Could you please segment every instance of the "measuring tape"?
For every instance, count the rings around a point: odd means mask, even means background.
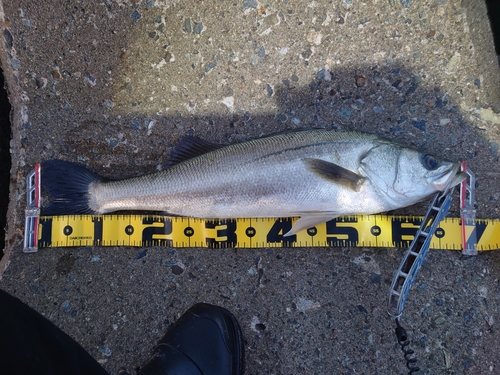
[[[421,224],[423,217],[413,216],[364,215],[338,218],[290,236],[283,237],[292,227],[297,218],[253,218],[217,220],[157,215],[123,214],[47,216],[40,216],[40,167],[38,163],[27,178],[27,203],[24,252],[36,252],[38,248],[96,246],[123,246],[146,247],[154,246],[221,248],[304,247],[381,247],[388,248],[409,246]],[[472,222],[464,222],[463,218],[446,218],[440,224],[430,245],[431,249],[464,250],[464,243],[472,244],[479,251],[500,249],[500,220],[488,220],[476,219]]]
[[[338,218],[288,237],[282,236],[289,231],[297,218],[268,218],[212,220],[154,215],[77,215],[40,217],[37,229],[37,248],[54,247],[109,246],[148,246],[228,248],[297,247],[342,247],[346,246],[363,247],[408,247],[420,226],[423,217],[374,215]],[[460,218],[447,218],[441,222],[430,245],[432,249],[462,250],[462,230]],[[476,227],[477,250],[492,250],[500,248],[500,220],[483,220],[477,219]]]

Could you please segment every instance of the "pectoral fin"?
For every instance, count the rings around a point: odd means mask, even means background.
[[[359,192],[361,186],[366,179],[366,178],[355,173],[334,163],[333,163],[319,159],[308,158],[303,160],[307,168],[319,176],[332,182],[343,185],[345,187]]]
[[[336,215],[329,214],[327,215],[323,215],[303,216],[296,221],[291,230],[284,235],[284,237],[293,235],[303,230],[310,228],[328,221],[334,219]]]

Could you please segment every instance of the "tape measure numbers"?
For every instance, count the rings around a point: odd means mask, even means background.
[[[102,215],[39,216],[37,235],[38,248],[49,247],[102,246],[156,246],[222,248],[230,247],[241,248],[281,247],[336,247],[345,246],[368,247],[408,247],[415,235],[424,217],[416,216],[398,216],[376,215],[346,217],[338,218],[288,237],[283,237],[291,228],[297,218],[253,218],[216,220],[156,215],[127,215],[111,214]],[[460,218],[446,218],[440,224],[431,243],[431,249],[462,250],[462,222]],[[477,237],[477,250],[482,251],[500,249],[500,220],[487,220],[477,219],[473,235]]]

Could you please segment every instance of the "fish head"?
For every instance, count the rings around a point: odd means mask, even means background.
[[[461,164],[439,159],[433,155],[389,143],[376,146],[364,156],[360,164],[362,171],[393,208],[405,207],[420,201],[432,194],[441,191],[458,184],[466,178],[466,174],[459,172]]]

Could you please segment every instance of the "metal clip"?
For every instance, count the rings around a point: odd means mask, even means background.
[[[449,210],[454,189],[452,188],[436,194],[409,248],[405,254],[397,271],[392,282],[388,300],[388,312],[391,317],[395,318],[399,318],[402,314],[409,291],[415,280],[428,252],[432,238],[439,224],[444,218]]]
[[[25,210],[25,226],[24,247],[23,251],[27,253],[38,252],[38,234],[40,210],[40,164],[36,164],[34,169],[28,174],[26,182],[27,198],[27,206]]]
[[[462,181],[460,188],[460,213],[461,219],[462,241],[462,248],[463,246],[462,254],[472,256],[477,254],[476,217],[476,211],[474,205],[475,175],[467,167],[465,162],[462,162],[461,167],[461,171],[468,174],[469,178],[469,184],[466,180]]]

